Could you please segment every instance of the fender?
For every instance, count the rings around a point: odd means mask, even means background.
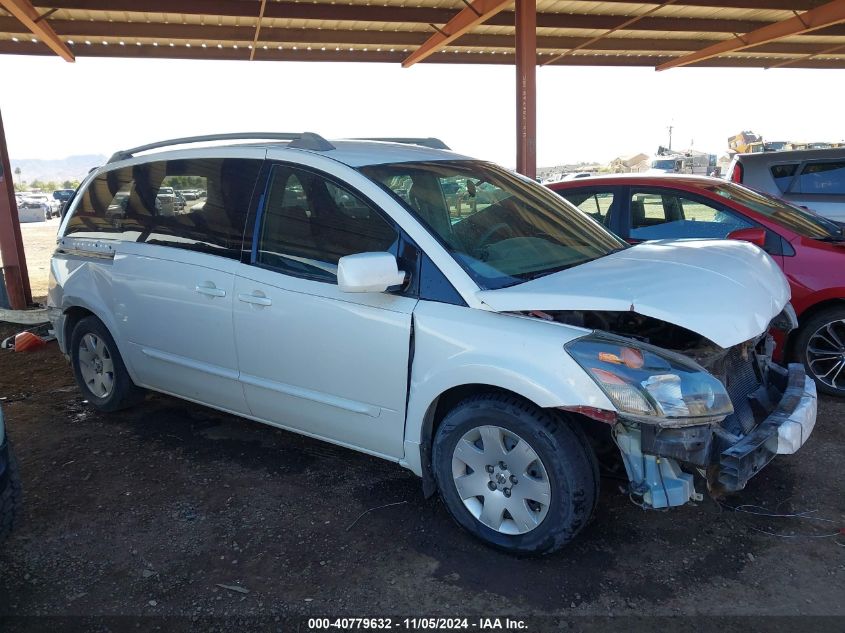
[[[828,287],[793,298],[793,307],[795,307],[798,317],[801,318],[804,313],[821,303],[826,302],[845,299],[845,288],[841,287]]]
[[[60,347],[67,355],[69,343],[66,339],[64,330],[67,311],[73,308],[82,308],[89,311],[102,321],[111,334],[131,378],[136,381],[136,374],[128,359],[121,337],[117,335],[119,330],[114,319],[114,311],[110,301],[113,295],[111,270],[113,265],[113,258],[88,258],[79,255],[57,252],[52,256],[50,274],[51,280],[48,298],[48,308],[60,308],[61,314],[53,323]]]
[[[403,464],[417,474],[422,475],[426,447],[422,446],[433,405],[442,394],[455,387],[479,384],[504,389],[517,394],[544,408],[579,405],[612,410],[616,409],[596,384],[564,350],[564,344],[590,332],[584,329],[527,317],[420,300],[414,313],[415,345],[405,429],[405,457]]]

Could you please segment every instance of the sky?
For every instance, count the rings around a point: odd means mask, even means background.
[[[77,154],[101,154],[162,139],[220,132],[316,132],[327,138],[382,136],[436,136],[458,152],[514,168],[516,147],[516,78],[514,66],[419,64],[405,70],[397,64],[202,61],[82,58],[71,64],[52,57],[0,56],[0,106],[11,159],[58,159]],[[845,139],[845,70],[675,69],[659,73],[650,68],[539,67],[537,73],[537,163],[539,167],[584,161],[610,162],[613,158],[642,152],[649,154],[668,142],[668,127],[673,125],[673,147],[725,154],[728,136],[750,129],[769,140],[839,141]]]

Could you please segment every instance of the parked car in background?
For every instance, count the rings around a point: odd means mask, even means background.
[[[63,216],[65,206],[72,198],[75,192],[73,189],[60,189],[53,191],[52,195],[57,204],[57,209],[59,217]]]
[[[18,204],[18,214],[20,222],[32,222],[48,220],[53,217],[54,212],[51,199],[46,194],[42,194],[29,192],[24,192]]]
[[[156,207],[157,211],[160,215],[174,215],[179,208],[179,204],[176,197],[174,187],[163,187],[165,186],[159,188],[156,196],[158,203]]]
[[[804,150],[737,154],[729,166],[726,179],[785,200],[794,205],[805,207],[833,220],[845,223],[845,147],[832,149]]]
[[[786,277],[766,254],[748,243],[724,241],[629,245],[536,182],[484,161],[416,144],[328,140],[313,134],[284,134],[275,142],[157,151],[175,144],[172,140],[116,153],[114,161],[90,173],[64,219],[52,263],[47,309],[61,350],[69,356],[83,398],[103,412],[136,404],[149,388],[394,461],[422,477],[427,495],[438,491],[456,522],[487,544],[513,552],[548,553],[570,541],[587,523],[598,499],[599,471],[587,431],[611,433],[627,467],[631,493],[643,507],[666,508],[701,498],[699,490],[736,491],[777,454],[795,453],[815,425],[816,389],[799,363],[784,369],[770,362],[770,326],[790,330],[795,324]],[[164,177],[206,178],[207,199],[174,218],[150,209]],[[106,218],[112,197],[131,190],[118,222]],[[480,199],[460,212],[446,198],[463,189]],[[233,140],[228,136],[199,137],[196,141]]]
[[[570,172],[562,176],[561,181],[568,181],[586,178],[589,178],[595,175],[595,172]]]
[[[22,500],[22,487],[18,467],[6,432],[2,408],[0,408],[0,545],[8,537],[20,515]]]
[[[733,238],[752,242],[764,249],[784,271],[790,283],[793,304],[800,326],[786,338],[781,337],[777,359],[802,362],[821,390],[832,395],[845,396],[845,237],[841,226],[821,216],[778,199],[723,180],[703,177],[643,176],[596,177],[588,182],[550,184],[552,189],[605,226],[631,243],[653,240],[688,238]]]
[[[75,190],[71,189],[59,189],[52,192],[53,198],[61,203],[65,203],[73,197]]]

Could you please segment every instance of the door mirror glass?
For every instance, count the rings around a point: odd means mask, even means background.
[[[762,248],[765,247],[766,239],[766,232],[764,228],[758,227],[753,227],[736,230],[728,234],[727,238],[732,239],[746,241],[754,244]]]
[[[405,272],[399,271],[395,256],[386,252],[370,252],[344,256],[339,259],[337,273],[338,287],[342,292],[357,293],[370,292],[381,293],[394,286],[401,286],[405,281]]]

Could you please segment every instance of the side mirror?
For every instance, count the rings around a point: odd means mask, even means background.
[[[765,246],[766,238],[765,228],[757,227],[752,228],[738,229],[728,234],[726,239],[732,239],[746,241],[754,244],[762,248]]]
[[[367,252],[340,257],[338,264],[337,275],[339,289],[343,292],[356,293],[372,292],[383,293],[390,287],[405,284],[405,273],[398,270],[397,260],[392,254],[385,252]]]

